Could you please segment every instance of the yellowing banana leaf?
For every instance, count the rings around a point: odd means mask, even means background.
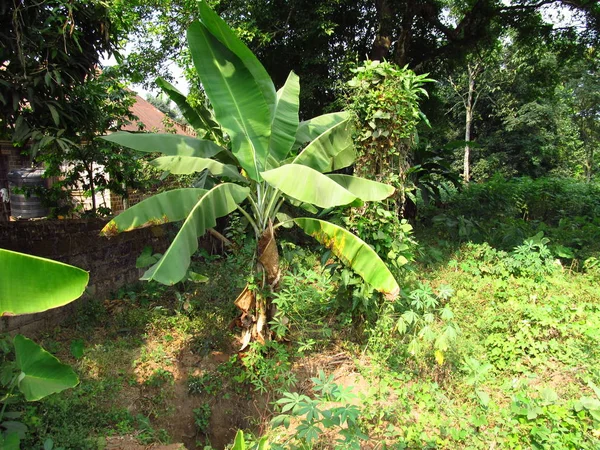
[[[76,375],[69,365],[60,363],[60,361],[41,347],[29,339],[21,335],[16,335],[14,339],[16,365],[22,371],[18,378],[18,387],[28,401],[35,401],[54,393],[57,393],[77,385],[79,381]]]
[[[338,174],[332,174],[327,176],[362,200],[365,201],[380,201],[392,195],[395,190],[392,186],[386,184],[363,178],[348,175]]]
[[[159,152],[165,155],[175,156],[179,155],[184,156],[192,156],[205,158],[209,158],[224,150],[212,141],[198,139],[191,137],[174,134],[144,133],[117,132],[100,138],[104,140],[142,152]]]
[[[83,293],[89,279],[89,273],[76,267],[40,257],[24,254],[3,249],[0,249],[0,315],[14,315],[35,313],[62,306],[80,297]]]
[[[121,232],[143,227],[157,225],[164,223],[180,221],[185,219],[201,197],[206,194],[207,190],[196,188],[184,188],[182,189],[176,189],[155,195],[129,208],[114,218],[102,229],[101,233],[107,236],[111,236]]]
[[[204,1],[199,1],[199,10],[202,23],[208,30],[215,37],[227,48],[238,57],[246,68],[251,74],[259,88],[262,94],[264,101],[269,108],[271,117],[276,103],[276,95],[275,88],[271,79],[264,67],[252,52],[239,38],[231,29]]]
[[[260,182],[260,173],[263,169],[263,164],[267,156],[270,137],[271,112],[255,79],[237,55],[226,47],[200,22],[193,22],[189,28],[187,34],[193,61],[205,91],[214,108],[215,118],[231,138],[232,151],[250,178]]]
[[[272,165],[267,161],[264,166],[267,167],[277,167],[281,161],[285,159],[289,153],[295,140],[295,137],[299,122],[299,96],[300,88],[298,76],[291,71],[285,84],[277,93],[277,104],[274,112],[271,130],[271,138],[269,148],[269,156],[271,156],[279,163]]]
[[[356,154],[354,148],[351,133],[351,126],[349,120],[345,120],[335,124],[326,130],[303,149],[299,155],[293,159],[292,163],[304,165],[312,168],[322,173],[331,172],[348,166],[352,164],[356,158]]]
[[[299,148],[303,145],[312,141],[332,127],[344,121],[349,119],[349,112],[336,112],[334,113],[326,114],[301,122],[300,123],[296,132],[295,141],[292,149],[295,150]]]
[[[198,237],[202,236],[208,228],[216,226],[216,219],[232,212],[248,195],[250,189],[231,183],[224,183],[216,186],[200,197],[190,212],[170,246],[159,261],[143,274],[142,280],[154,280],[167,285],[172,285],[182,280],[186,275],[190,262],[191,257],[198,248]]]
[[[185,175],[200,172],[206,168],[213,176],[224,176],[234,180],[247,181],[238,171],[236,167],[232,165],[227,165],[211,159],[203,158],[180,156],[165,156],[154,159],[150,164],[159,169],[180,175]]]
[[[321,207],[326,208],[352,203],[357,197],[334,181],[326,176],[308,166],[296,164],[288,164],[278,168],[263,172],[261,175],[269,184],[295,199]]]
[[[309,218],[298,218],[293,220],[307,233],[333,252],[341,261],[351,268],[368,283],[390,300],[398,297],[400,290],[394,277],[385,264],[371,247],[359,238],[341,227],[321,220]]]

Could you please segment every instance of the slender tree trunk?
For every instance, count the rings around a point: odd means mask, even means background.
[[[91,164],[88,167],[88,172],[92,202],[92,211],[95,216],[96,213],[96,209],[97,205],[96,204],[95,193],[93,177],[93,163],[89,163]]]
[[[465,142],[463,172],[463,179],[464,183],[468,183],[470,180],[470,143],[472,136],[472,132],[473,114],[477,98],[475,94],[475,84],[476,78],[479,72],[479,65],[477,64],[474,66],[468,65],[468,72],[469,76],[467,98],[465,104],[466,113],[465,128]]]

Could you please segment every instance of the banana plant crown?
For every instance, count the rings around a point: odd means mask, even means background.
[[[164,155],[151,162],[156,167],[174,174],[188,174],[205,171],[224,181],[209,190],[193,188],[172,190],[147,199],[125,211],[111,221],[103,231],[108,235],[152,224],[183,220],[181,229],[163,257],[145,273],[142,279],[153,279],[166,284],[173,284],[184,278],[192,255],[197,249],[197,237],[216,224],[216,219],[238,209],[248,220],[258,238],[277,219],[280,206],[286,199],[298,205],[328,208],[370,201],[379,201],[393,194],[394,189],[388,185],[365,179],[331,172],[350,166],[356,158],[349,115],[344,112],[327,114],[305,121],[299,121],[299,77],[291,72],[282,88],[277,91],[265,69],[252,52],[205,2],[199,2],[200,21],[193,22],[188,29],[187,38],[194,64],[213,112],[204,107],[188,103],[186,97],[164,80],[158,80],[159,85],[180,108],[184,116],[202,139],[170,134],[134,134],[119,132],[102,138],[144,152],[159,152]],[[328,222],[311,218],[289,219],[328,248],[378,290],[391,299],[399,294],[399,288],[393,276],[375,252],[364,242],[346,230]]]

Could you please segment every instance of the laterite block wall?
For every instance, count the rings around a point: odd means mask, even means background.
[[[98,234],[108,220],[101,219],[80,220],[39,220],[8,222],[0,222],[0,248],[12,250],[52,259],[77,266],[90,272],[90,280],[87,291],[83,298],[87,296],[103,299],[122,286],[137,281],[143,272],[135,267],[135,262],[144,247],[149,244],[155,252],[164,252],[172,238],[170,225],[151,227],[120,234],[111,238],[102,237]],[[71,304],[45,313],[0,318],[0,332],[16,331],[27,333],[36,332],[56,325],[72,311],[77,300]]]

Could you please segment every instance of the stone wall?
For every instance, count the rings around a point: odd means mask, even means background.
[[[172,239],[173,229],[170,225],[151,227],[120,234],[111,238],[98,236],[107,219],[90,219],[88,220],[40,220],[5,222],[0,222],[0,248],[17,251],[56,260],[82,268],[90,272],[90,281],[84,298],[64,307],[39,314],[0,318],[0,332],[13,331],[28,333],[39,331],[55,325],[74,310],[74,304],[88,297],[103,299],[122,286],[137,281],[144,271],[135,268],[135,262],[145,245],[151,245],[154,252],[164,252]]]

